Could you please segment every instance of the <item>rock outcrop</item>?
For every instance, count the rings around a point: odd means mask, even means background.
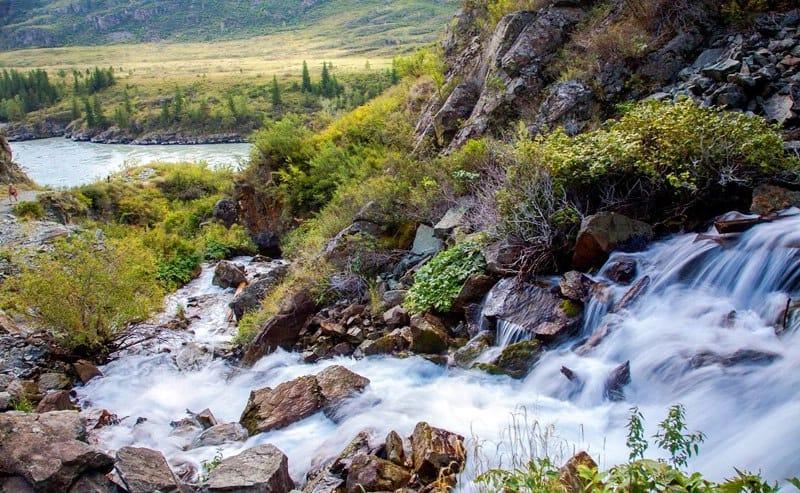
[[[115,461],[109,456],[86,443],[86,434],[85,423],[77,411],[57,411],[40,414],[30,414],[18,412],[9,412],[0,414],[0,476],[15,477],[19,483],[37,492],[54,493],[68,491],[72,485],[84,475],[109,472]]]

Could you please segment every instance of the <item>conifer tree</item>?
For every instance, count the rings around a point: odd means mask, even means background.
[[[280,88],[276,76],[273,76],[271,91],[271,96],[272,104],[273,108],[280,107],[282,100],[281,102]]]
[[[302,79],[301,92],[305,93],[309,93],[313,91],[310,75],[307,63],[306,61],[303,61],[302,75]]]
[[[332,96],[332,90],[331,79],[327,64],[326,62],[323,62],[323,66],[322,71],[320,83],[320,92],[322,96],[328,98]]]

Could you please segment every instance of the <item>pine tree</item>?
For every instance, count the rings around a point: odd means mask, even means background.
[[[305,93],[309,93],[313,91],[310,75],[307,63],[306,61],[303,61],[302,75],[302,79],[301,92]]]
[[[275,108],[279,107],[281,105],[281,101],[280,88],[276,76],[273,76],[271,91],[272,106]]]
[[[173,109],[172,116],[175,121],[179,121],[183,115],[184,109],[184,97],[180,88],[176,88],[173,104]]]
[[[320,91],[322,96],[328,98],[332,96],[332,92],[331,79],[327,64],[326,62],[323,62],[323,66],[322,71],[320,83]]]

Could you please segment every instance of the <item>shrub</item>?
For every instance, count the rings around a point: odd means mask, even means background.
[[[152,181],[161,190],[167,199],[188,201],[219,193],[230,180],[230,174],[224,171],[210,170],[206,164],[188,164],[158,165],[158,171],[163,174]]]
[[[222,225],[218,224],[212,224],[203,228],[200,240],[204,260],[220,260],[236,255],[244,255],[255,254],[257,250],[245,228],[235,223],[231,228],[226,228]]]
[[[411,312],[418,313],[424,312],[432,308],[441,312],[445,312],[449,310],[470,275],[483,271],[486,264],[477,242],[468,241],[456,245],[438,254],[421,268],[415,275],[414,282],[408,294],[404,304]]]
[[[32,219],[36,220],[44,217],[44,209],[40,203],[35,201],[25,201],[14,205],[13,212],[16,216],[27,219]]]
[[[10,283],[16,305],[29,309],[38,325],[52,333],[62,345],[79,353],[104,356],[111,351],[130,323],[144,319],[160,306],[163,293],[155,281],[156,260],[139,242],[106,240],[105,244],[99,244],[87,234],[58,242],[53,252],[37,256],[29,267]]]
[[[580,205],[581,209],[588,212],[605,208],[617,209],[624,207],[629,214],[652,220],[672,219],[671,215],[682,215],[695,208],[701,208],[707,213],[714,210],[714,201],[730,208],[729,190],[748,188],[764,180],[779,178],[797,180],[799,160],[785,155],[781,135],[760,117],[699,107],[689,99],[674,104],[651,101],[639,103],[630,109],[618,120],[608,122],[603,128],[571,138],[561,131],[517,145],[521,163],[546,170],[553,178],[553,186],[564,191],[569,201]]]

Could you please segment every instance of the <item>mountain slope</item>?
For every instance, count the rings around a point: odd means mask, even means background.
[[[373,45],[388,45],[433,40],[455,10],[458,3],[448,0],[406,0],[396,1],[362,0],[172,0],[29,0],[23,1],[0,2],[0,48],[44,47],[83,44],[101,44],[135,41],[205,41],[246,37],[300,27],[312,28],[319,23],[329,24],[333,19],[337,35],[347,34]]]

